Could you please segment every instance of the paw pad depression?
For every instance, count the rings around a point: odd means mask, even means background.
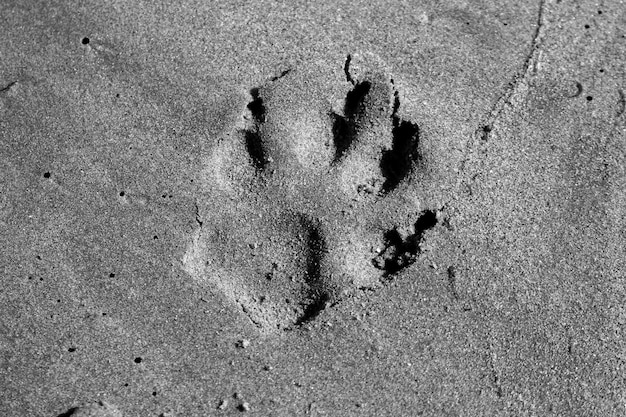
[[[421,165],[419,127],[400,116],[401,95],[388,72],[376,59],[348,56],[342,75],[340,65],[334,79],[321,71],[291,70],[269,80],[265,85],[252,88],[240,120],[218,138],[203,169],[204,188],[197,199],[200,221],[183,259],[185,270],[200,284],[218,292],[239,309],[263,332],[290,329],[315,319],[325,308],[361,289],[377,289],[417,259],[426,231],[437,224],[436,210],[429,207],[422,208],[412,193],[419,184]],[[343,91],[341,101],[326,93],[328,88]],[[383,248],[372,254],[371,247]]]

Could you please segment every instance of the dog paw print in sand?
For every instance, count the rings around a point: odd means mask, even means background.
[[[186,270],[194,279],[220,292],[263,331],[287,330],[311,321],[326,308],[361,290],[381,287],[418,258],[426,231],[438,222],[438,210],[420,205],[419,184],[424,174],[421,158],[418,125],[401,117],[401,96],[389,72],[374,57],[349,57],[339,78],[314,69],[286,71],[260,87],[250,90],[249,102],[243,106],[239,123],[219,138],[206,163],[203,173],[203,191],[197,201],[199,226],[182,261]]]

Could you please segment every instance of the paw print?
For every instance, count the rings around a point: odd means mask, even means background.
[[[328,76],[316,71],[287,71],[258,88],[250,89],[250,98],[237,125],[218,140],[203,170],[205,193],[198,200],[200,226],[188,247],[183,262],[188,273],[196,280],[219,291],[236,306],[263,332],[292,329],[312,320],[323,310],[360,290],[379,288],[417,260],[421,251],[425,232],[440,221],[441,211],[420,205],[419,182],[425,178],[420,149],[419,127],[400,116],[401,96],[388,72],[375,57],[348,57],[344,69],[345,80],[330,82],[341,95],[334,106],[332,96],[325,94]]]

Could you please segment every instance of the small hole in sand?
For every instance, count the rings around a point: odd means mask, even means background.
[[[142,358],[140,357],[136,357],[134,360],[134,362],[138,364],[142,362]]]
[[[112,278],[115,277],[115,273],[110,273],[109,276],[110,277]]]
[[[119,194],[120,197],[124,197],[125,196],[125,192],[123,191],[122,190]]]
[[[75,352],[76,350],[77,349],[73,347],[69,347],[71,348],[68,348],[68,352]]]
[[[81,42],[84,46],[85,45],[89,44],[90,40],[88,37],[83,37],[85,38],[82,38]]]
[[[587,96],[586,99],[588,101],[592,101],[593,99],[593,97],[591,96]]]
[[[50,172],[47,172],[43,174],[44,178],[50,178],[51,176]]]
[[[587,24],[583,27],[585,27],[585,29],[589,29],[590,27],[591,26]]]

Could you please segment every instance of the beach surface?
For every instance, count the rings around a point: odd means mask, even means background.
[[[625,416],[626,410],[626,5],[621,1],[526,0],[522,1],[214,1],[4,1],[0,5],[0,262],[0,416],[82,417],[266,415],[270,416]]]

